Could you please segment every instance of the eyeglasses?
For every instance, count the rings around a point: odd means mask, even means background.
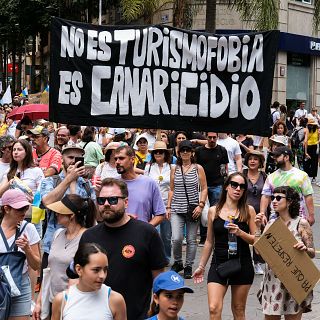
[[[252,186],[253,190],[252,194],[255,196],[259,195],[258,194],[257,185],[255,184],[253,185]]]
[[[192,151],[191,149],[187,148],[182,148],[180,151],[180,153],[188,153]]]
[[[165,153],[165,151],[163,150],[154,150],[154,152],[153,150],[154,154],[161,154],[161,155]]]
[[[246,190],[247,188],[246,184],[241,184],[235,181],[231,181],[229,182],[230,186],[234,189],[238,189],[236,188],[240,187],[240,190]]]
[[[116,205],[118,204],[118,200],[120,199],[124,199],[127,197],[119,196],[112,196],[110,197],[97,197],[97,203],[100,205],[104,205],[107,200],[110,205]]]
[[[274,201],[276,199],[277,202],[282,201],[280,200],[287,197],[278,195],[277,196],[271,195],[271,201]]]

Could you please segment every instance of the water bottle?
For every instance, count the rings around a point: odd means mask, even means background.
[[[230,229],[228,232],[228,252],[229,256],[236,255],[237,253],[237,236],[233,233],[230,232]],[[231,223],[234,223],[234,216],[229,216],[229,219]]]

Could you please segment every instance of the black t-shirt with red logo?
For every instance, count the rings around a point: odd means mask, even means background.
[[[128,320],[142,320],[147,318],[147,312],[150,306],[152,285],[153,280],[152,275],[152,270],[158,270],[164,268],[167,263],[164,251],[163,244],[157,231],[154,227],[146,222],[131,219],[125,225],[115,228],[109,227],[102,223],[85,231],[81,238],[80,243],[86,243],[91,242],[96,243],[103,247],[107,252],[109,265],[108,272],[105,284],[109,286],[114,290],[122,294],[125,300],[127,308],[127,316]]]

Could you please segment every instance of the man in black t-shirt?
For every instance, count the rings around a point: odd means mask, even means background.
[[[227,173],[228,159],[228,155],[226,149],[222,146],[218,145],[217,142],[218,134],[214,132],[207,132],[207,143],[203,146],[197,148],[195,154],[197,163],[201,165],[204,169],[206,175],[208,190],[208,198],[211,206],[215,205],[219,199],[221,194],[222,186],[224,181],[224,177]],[[200,246],[204,243],[206,238],[207,228],[200,225]]]
[[[163,271],[167,263],[162,242],[156,229],[148,223],[130,218],[125,212],[128,205],[128,191],[126,183],[123,181],[111,178],[103,180],[99,196],[97,198],[98,207],[100,214],[104,221],[96,226],[91,228],[84,232],[79,243],[91,242],[100,244],[107,252],[109,265],[108,266],[108,275],[104,283],[123,295],[126,303],[128,320],[142,320],[147,318],[147,312],[150,305],[152,284],[153,278]]]

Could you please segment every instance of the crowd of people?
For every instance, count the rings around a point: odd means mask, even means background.
[[[202,133],[149,129],[102,128],[57,124],[42,120],[33,122],[27,116],[17,123],[4,116],[0,139],[0,183],[1,213],[0,262],[10,264],[10,260],[2,260],[15,252],[20,252],[21,268],[12,277],[19,292],[11,297],[11,308],[5,319],[29,319],[31,312],[33,319],[88,319],[88,313],[92,319],[167,320],[182,319],[178,314],[183,304],[184,293],[193,293],[192,289],[184,285],[184,280],[193,278],[195,283],[203,281],[207,264],[212,254],[207,283],[210,319],[221,319],[224,296],[231,286],[231,309],[235,319],[245,319],[247,297],[255,275],[262,275],[261,290],[257,293],[266,319],[280,319],[282,314],[291,319],[300,319],[303,313],[311,310],[312,294],[301,304],[297,304],[258,252],[250,247],[277,219],[281,219],[297,239],[296,249],[307,252],[311,259],[315,254],[311,227],[315,221],[312,184],[317,184],[319,137],[319,117],[314,109],[308,114],[302,103],[292,118],[287,115],[285,107],[275,102],[271,114],[272,127],[269,138],[239,134],[235,135],[212,132]],[[237,268],[231,275],[221,271],[230,258]],[[231,233],[234,237],[237,250],[231,257],[228,238]],[[194,267],[197,250],[202,250],[199,265]],[[287,299],[277,299],[278,308],[274,307],[274,296],[279,293]],[[274,285],[277,290],[270,292],[267,288]],[[41,218],[35,218],[40,209]]]

